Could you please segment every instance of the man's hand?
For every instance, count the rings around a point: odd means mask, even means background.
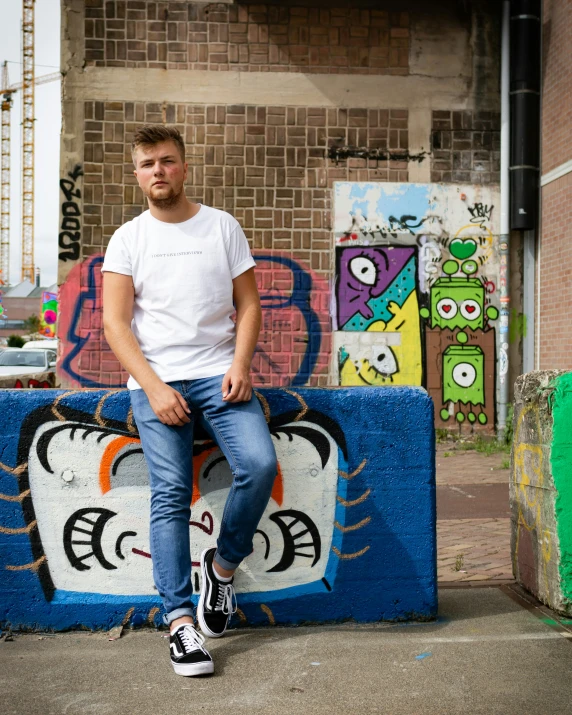
[[[249,401],[252,395],[252,388],[249,369],[233,364],[223,378],[222,389],[223,401],[228,402],[236,402]]]
[[[161,383],[147,393],[150,404],[154,412],[162,423],[171,426],[183,426],[191,421],[188,415],[192,413],[186,401],[178,391],[164,383]]]

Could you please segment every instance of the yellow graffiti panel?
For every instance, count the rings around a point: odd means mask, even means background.
[[[355,386],[364,385],[379,386],[391,384],[396,385],[414,385],[418,386],[422,384],[422,356],[419,309],[417,295],[413,291],[401,307],[393,301],[388,303],[388,309],[393,317],[387,322],[380,320],[371,324],[366,333],[383,333],[394,338],[382,344],[373,346],[369,345],[366,356],[363,349],[357,349],[356,354],[352,354],[352,348],[347,348],[345,358],[340,368],[340,384],[344,386]]]

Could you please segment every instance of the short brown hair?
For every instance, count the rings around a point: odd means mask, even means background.
[[[160,124],[148,124],[137,129],[134,135],[131,147],[132,155],[135,166],[135,151],[139,146],[148,147],[167,141],[173,141],[177,147],[183,162],[185,161],[185,146],[181,135],[178,129]]]

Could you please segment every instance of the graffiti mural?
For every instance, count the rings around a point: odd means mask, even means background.
[[[80,258],[81,220],[81,190],[78,184],[78,180],[83,174],[83,168],[78,164],[60,180],[60,186],[64,199],[61,206],[61,222],[58,240],[60,251],[58,256],[59,260],[65,262],[70,260],[75,261]]]
[[[272,495],[255,536],[253,553],[243,562],[236,576],[240,620],[250,623],[293,623],[305,620],[403,618],[410,613],[433,615],[435,608],[433,428],[430,402],[425,393],[408,388],[380,392],[309,390],[265,390],[258,394],[276,449],[279,464]],[[153,583],[149,543],[149,480],[126,390],[65,392],[40,390],[28,394],[18,391],[1,396],[4,415],[10,402],[11,422],[1,434],[3,461],[0,465],[0,568],[3,572],[0,622],[32,622],[58,628],[80,623],[105,627],[128,616],[132,623],[159,620],[160,601]],[[190,561],[197,568],[201,550],[215,544],[232,475],[229,466],[203,424],[195,432]],[[399,412],[405,410],[416,414],[415,450],[404,440],[391,452],[391,468],[379,470],[380,463],[389,460],[383,443],[399,430]],[[378,437],[372,440],[361,424],[373,408],[386,415]],[[376,573],[384,575],[368,583],[368,595],[356,606],[348,585]],[[377,490],[388,493],[382,480],[398,477],[403,485],[394,498],[376,501]],[[199,572],[195,567],[193,581],[195,595],[200,591]],[[413,520],[410,500],[417,504]],[[42,605],[25,606],[31,600]]]
[[[345,341],[338,346],[340,385],[378,385],[387,383],[421,385],[422,364],[419,309],[416,285],[416,252],[414,248],[394,247],[378,247],[350,248],[338,247],[336,279],[337,311],[337,325],[344,331],[360,333],[356,342],[344,334]],[[361,338],[361,333],[374,333],[366,339]]]
[[[60,310],[58,328],[58,336],[61,346],[61,351],[58,362],[58,371],[61,384],[77,387],[124,387],[128,377],[107,344],[103,333],[102,310],[102,284],[101,265],[103,261],[103,255],[94,255],[73,267],[69,273],[65,282],[60,288]]]
[[[497,291],[499,268],[496,240],[498,229],[494,207],[498,202],[497,190],[489,187],[436,184],[399,184],[341,182],[335,185],[335,230],[336,250],[334,355],[338,385],[412,384],[426,386],[436,405],[436,418],[440,427],[454,422],[493,427],[495,414],[495,382],[497,358],[494,323],[499,315]]]
[[[257,264],[255,270],[262,308],[262,327],[252,366],[254,384],[261,386],[317,385],[318,375],[327,380],[331,349],[330,345],[331,335],[329,312],[330,291],[327,281],[312,272],[302,263],[277,251],[267,251],[253,254]]]
[[[40,311],[40,333],[46,337],[53,338],[56,336],[56,327],[58,308],[58,298],[57,293],[53,293],[46,291],[42,292]]]
[[[319,376],[327,383],[331,349],[330,344],[331,337],[329,311],[330,292],[327,282],[312,272],[301,263],[274,251],[253,254],[257,262],[256,273],[263,314],[261,333],[252,364],[253,383],[257,386],[280,386],[317,385]],[[62,356],[57,367],[62,384],[74,387],[124,387],[128,377],[105,341],[102,320],[102,283],[101,266],[104,255],[94,255],[72,268],[60,290],[60,310],[58,336],[62,344]]]

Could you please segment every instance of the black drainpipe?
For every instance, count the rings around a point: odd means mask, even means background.
[[[511,229],[530,230],[536,228],[539,196],[540,162],[540,99],[541,37],[541,0],[511,0],[510,50],[511,144],[510,169],[511,183]]]

